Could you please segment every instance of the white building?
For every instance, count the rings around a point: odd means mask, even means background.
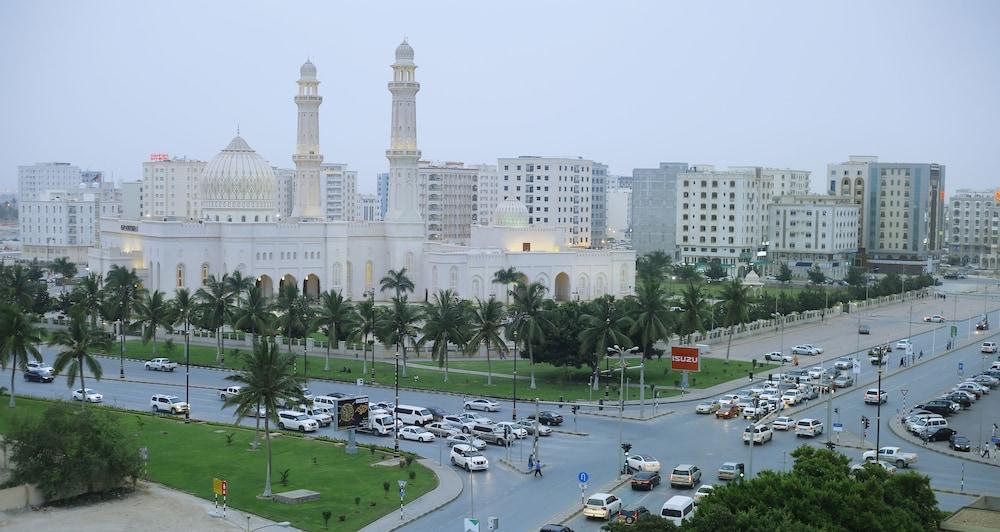
[[[121,193],[121,217],[130,220],[136,220],[141,216],[142,208],[142,185],[141,181],[121,182],[119,186]]]
[[[1000,249],[1000,194],[990,190],[980,190],[960,189],[949,198],[948,211],[948,224],[947,249],[949,257],[956,258],[963,265],[973,264],[981,268],[996,269],[998,265],[998,249]]]
[[[870,172],[869,167],[878,161],[878,156],[861,156],[853,155],[845,162],[828,164],[828,194],[851,198],[853,202],[859,206],[859,228],[865,228],[866,214],[863,206],[869,203],[869,196],[868,177]],[[858,250],[863,250],[869,248],[866,231],[858,230]]]
[[[348,170],[346,164],[338,163],[326,163],[321,166],[320,175],[320,193],[323,200],[322,210],[325,214],[326,220],[333,221],[355,221],[359,219],[358,209],[357,176],[356,171]]]
[[[380,220],[379,201],[376,194],[359,194],[357,211],[359,214],[359,220],[369,222],[378,221]]]
[[[120,196],[110,183],[97,183],[88,187],[75,187],[72,192],[60,191],[43,191],[36,200],[19,202],[19,222],[22,247],[21,258],[27,260],[35,259],[49,261],[59,257],[68,257],[70,261],[80,264],[87,264],[89,250],[98,243],[98,219],[103,218],[116,219],[120,213]]]
[[[428,240],[465,244],[470,242],[472,225],[478,223],[478,207],[476,203],[479,168],[474,166],[467,166],[461,162],[440,162],[418,161],[418,181],[419,191],[418,208],[425,225]]]
[[[480,164],[475,166],[478,171],[478,181],[475,200],[477,207],[477,219],[479,224],[484,225],[490,225],[493,214],[500,200],[499,193],[499,185],[497,167],[494,165]]]
[[[607,189],[609,178],[607,165],[602,163],[594,162],[591,168],[591,225],[591,246],[597,248],[604,248],[607,242],[606,236],[607,226]]]
[[[768,207],[768,260],[775,264],[785,263],[796,277],[805,278],[806,272],[815,265],[829,278],[844,279],[857,251],[858,215],[859,207],[849,198],[812,195],[795,195],[791,196],[778,196]]]
[[[190,220],[201,219],[200,192],[200,178],[207,162],[182,158],[171,158],[165,154],[152,154],[149,161],[143,162],[140,194],[143,199],[140,209],[140,216],[165,217],[174,217]]]
[[[501,199],[512,199],[524,202],[529,210],[529,224],[534,227],[561,229],[565,231],[568,245],[575,247],[591,247],[592,161],[580,158],[568,158],[521,156],[516,158],[498,158],[499,195]]]
[[[632,216],[632,192],[631,187],[622,185],[619,179],[609,179],[607,184],[606,201],[606,239],[620,241],[629,239]]]
[[[294,184],[296,175],[296,171],[292,169],[272,167],[276,177],[276,207],[278,216],[282,219],[286,219],[290,218],[294,201]]]
[[[210,274],[218,276],[237,270],[254,279],[266,297],[272,297],[282,284],[293,283],[311,297],[323,290],[339,290],[347,297],[362,298],[367,291],[377,291],[377,281],[391,269],[407,268],[416,286],[414,300],[423,300],[439,289],[452,288],[462,298],[502,296],[503,287],[491,286],[494,272],[511,266],[521,272],[526,280],[542,283],[553,297],[564,300],[574,297],[585,301],[604,294],[623,296],[633,292],[635,253],[630,251],[594,251],[565,246],[566,236],[561,228],[532,226],[527,206],[511,198],[498,204],[490,226],[473,226],[470,246],[428,241],[418,206],[418,150],[416,130],[416,94],[421,86],[415,79],[414,49],[404,41],[396,50],[390,89],[393,109],[389,150],[388,208],[385,222],[335,222],[311,215],[322,211],[322,199],[311,176],[318,176],[323,155],[319,150],[318,83],[315,66],[307,62],[300,71],[298,106],[298,141],[293,157],[297,167],[292,218],[278,220],[275,201],[276,181],[274,169],[239,136],[207,164],[202,177],[202,221],[146,218],[135,222],[101,219],[101,247],[90,251],[91,266],[103,274],[115,264],[135,268],[147,288],[172,293],[179,288],[197,289]],[[554,169],[550,186],[570,186]],[[573,166],[590,166],[575,159]],[[376,292],[379,300],[391,296]]]
[[[39,200],[43,194],[51,190],[63,191],[76,190],[83,181],[83,176],[79,167],[63,162],[47,162],[28,165],[18,166],[18,201],[28,201]]]

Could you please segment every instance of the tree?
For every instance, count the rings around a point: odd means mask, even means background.
[[[358,303],[355,307],[356,311],[356,316],[353,322],[354,328],[354,336],[363,343],[363,374],[368,374],[367,355],[369,343],[368,340],[369,336],[374,337],[376,330],[376,308],[373,300],[366,298]],[[374,373],[375,360],[374,351],[374,343],[372,340],[372,368]]]
[[[531,283],[527,285],[519,282],[514,289],[514,302],[511,314],[515,315],[516,327],[516,336],[522,343],[529,355],[530,367],[530,389],[536,389],[535,374],[534,345],[544,340],[544,330],[551,326],[543,309],[546,287],[538,283]]]
[[[153,344],[152,354],[154,358],[157,356],[157,330],[161,327],[173,323],[173,318],[171,315],[171,307],[165,299],[163,292],[155,290],[151,293],[147,293],[136,307],[137,319],[144,326],[142,337],[144,344],[152,340]]]
[[[0,290],[3,296],[2,301],[3,302],[16,306],[25,312],[31,312],[33,308],[33,301],[37,290],[36,283],[28,269],[19,264],[9,268],[5,268],[5,273],[0,286]]]
[[[792,273],[790,269],[786,263],[782,262],[779,267],[779,272],[776,278],[779,282],[785,283],[789,282],[792,278]]]
[[[717,281],[727,277],[726,269],[722,265],[720,260],[716,259],[709,262],[704,275],[711,281]]]
[[[272,324],[274,320],[274,315],[271,311],[269,303],[262,294],[260,287],[254,286],[249,289],[246,299],[233,311],[232,323],[235,329],[251,335],[252,345],[256,345],[259,335],[270,334],[272,330]]]
[[[858,267],[854,266],[850,266],[845,277],[845,281],[852,287],[863,287],[866,281],[863,271]]]
[[[92,328],[97,326],[97,318],[100,313],[100,309],[103,299],[103,294],[101,288],[101,280],[99,274],[92,273],[84,277],[74,290],[76,297],[76,304],[82,308],[90,317],[90,324]]]
[[[85,368],[91,372],[96,380],[100,380],[103,375],[101,364],[93,354],[93,350],[106,350],[110,348],[110,341],[104,333],[89,326],[83,313],[75,312],[70,314],[70,321],[67,330],[57,330],[52,333],[48,342],[49,346],[59,346],[63,348],[57,355],[53,368],[58,375],[66,369],[67,384],[72,389],[79,375],[80,386],[84,391],[84,397],[81,403],[81,409],[86,403]]]
[[[27,483],[36,484],[48,500],[75,494],[78,490],[88,493],[119,487],[126,480],[135,482],[142,470],[142,464],[132,432],[124,429],[112,415],[99,409],[79,410],[59,402],[51,404],[40,416],[22,416],[14,419],[10,430],[5,435],[11,450],[10,461],[13,466],[11,481],[15,484]]]
[[[288,351],[291,352],[291,339],[301,335],[306,327],[306,306],[297,286],[293,283],[285,283],[280,290],[274,308],[277,313],[277,322],[288,343]]]
[[[63,290],[65,290],[65,286],[69,280],[71,280],[77,274],[78,270],[77,266],[66,257],[58,257],[52,261],[51,267],[52,271],[62,276],[63,278]]]
[[[224,278],[226,288],[232,293],[235,300],[234,303],[238,305],[244,300],[244,294],[248,293],[255,284],[254,278],[244,276],[240,270],[236,270],[231,274]]]
[[[406,274],[408,269],[404,267],[398,271],[390,269],[384,277],[379,281],[380,285],[380,291],[393,290],[397,299],[403,293],[411,292],[415,289],[415,285]]]
[[[112,265],[106,276],[105,285],[104,302],[102,308],[102,314],[111,319],[118,322],[118,333],[120,337],[120,360],[124,359],[126,333],[131,324],[132,314],[135,308],[140,301],[143,291],[139,278],[134,269],[129,269],[119,265]]]
[[[307,402],[303,392],[302,381],[295,373],[295,357],[290,353],[282,353],[279,347],[271,341],[267,340],[258,343],[245,359],[243,371],[225,378],[242,386],[240,393],[226,399],[223,404],[223,408],[234,405],[238,424],[248,416],[256,416],[261,406],[266,411],[264,432],[267,451],[267,463],[263,497],[271,497],[272,452],[269,423],[278,420],[276,416],[280,407],[286,404],[302,404]]]
[[[377,328],[386,345],[395,345],[397,358],[402,348],[403,363],[402,376],[407,377],[407,343],[413,344],[419,334],[419,329],[418,325],[423,316],[421,310],[417,307],[408,303],[407,295],[403,294],[392,298],[392,304],[388,311],[380,313],[377,317]]]
[[[701,287],[693,284],[689,284],[682,294],[682,305],[685,310],[679,314],[676,326],[678,335],[686,337],[687,343],[691,343],[691,337],[695,332],[699,332],[703,333],[707,331],[706,324],[710,318],[709,314],[710,309]]]
[[[722,301],[724,324],[729,327],[729,338],[727,344],[726,361],[724,363],[729,364],[731,345],[733,336],[736,325],[742,324],[747,322],[749,318],[749,310],[750,306],[748,290],[739,279],[734,279],[724,285],[720,297]]]
[[[600,361],[603,357],[608,355],[607,348],[616,345],[626,348],[631,347],[631,342],[626,332],[635,324],[617,304],[612,296],[603,296],[587,304],[583,317],[583,329],[580,334],[580,354],[588,354],[589,364],[593,374],[592,387],[598,390],[598,370]]]
[[[807,276],[810,283],[818,285],[824,283],[826,279],[826,275],[821,271],[818,264],[814,264],[807,272]]]
[[[511,285],[518,282],[522,279],[523,274],[513,267],[507,267],[509,268],[499,270],[495,273],[491,283],[504,285],[505,299],[505,304],[510,305],[510,299]]]
[[[339,344],[339,335],[349,327],[354,315],[351,302],[345,299],[340,291],[329,290],[320,294],[319,301],[319,306],[316,313],[315,322],[316,328],[322,330],[327,337],[327,344],[324,371],[330,371],[330,360],[331,346]]]
[[[470,333],[469,321],[465,306],[452,290],[440,290],[425,307],[424,337],[432,343],[431,354],[438,361],[439,367],[444,367],[444,382],[448,380],[448,353],[449,344],[453,344],[462,348],[466,346]]]
[[[674,266],[674,273],[680,281],[687,282],[692,284],[700,282],[702,277],[701,275],[693,265],[685,264]]]
[[[651,284],[658,284],[666,272],[671,262],[668,256],[663,251],[655,251],[638,257],[636,261],[636,272],[637,276],[642,283]]]
[[[227,287],[228,277],[225,273],[219,280],[213,274],[208,276],[203,287],[198,289],[195,294],[195,298],[199,301],[198,308],[203,323],[209,328],[215,330],[217,351],[216,363],[222,363],[224,351],[223,328],[230,320],[231,314],[234,307],[234,293]]]
[[[491,352],[491,347],[504,354],[507,349],[506,344],[501,336],[506,316],[503,305],[492,296],[487,301],[477,299],[470,316],[472,336],[469,340],[468,346],[470,350],[478,350],[479,345],[486,348],[488,376],[487,385],[492,385]]]
[[[6,368],[9,363],[11,370],[10,395],[9,408],[15,408],[15,377],[17,369],[26,370],[29,357],[37,361],[43,361],[37,347],[41,342],[41,331],[31,320],[26,313],[14,306],[8,305],[0,307],[0,367]]]
[[[633,309],[632,324],[629,330],[629,335],[638,335],[639,343],[642,349],[643,355],[646,359],[653,357],[653,345],[660,340],[667,341],[670,336],[670,317],[669,306],[662,286],[658,283],[643,283],[638,288]]]

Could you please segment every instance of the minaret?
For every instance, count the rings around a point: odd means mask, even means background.
[[[394,222],[410,222],[421,223],[421,218],[417,207],[418,187],[417,183],[419,151],[417,147],[415,97],[420,87],[414,76],[416,66],[413,62],[414,52],[405,39],[395,50],[395,61],[391,66],[393,70],[393,79],[387,86],[392,95],[392,116],[390,148],[385,152],[389,162],[389,206],[385,221]]]
[[[298,109],[297,140],[296,150],[292,158],[296,168],[296,175],[294,183],[294,199],[291,217],[301,219],[324,219],[321,207],[320,184],[320,168],[323,158],[319,146],[319,118],[318,113],[322,98],[318,93],[319,82],[316,77],[316,68],[309,60],[300,67],[300,78],[297,82],[298,92],[294,99]]]

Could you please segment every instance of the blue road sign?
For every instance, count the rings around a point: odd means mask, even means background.
[[[584,483],[588,482],[589,478],[589,476],[587,472],[581,472],[578,474],[578,478],[579,482]]]
[[[959,371],[964,370],[964,364],[963,362],[959,362],[958,365],[958,369],[961,370]]]

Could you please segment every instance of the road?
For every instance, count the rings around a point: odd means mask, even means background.
[[[461,526],[461,518],[498,516],[503,530],[530,530],[579,508],[581,495],[577,475],[585,470],[590,476],[586,494],[616,481],[622,458],[618,431],[633,445],[632,453],[653,454],[668,469],[679,463],[693,463],[704,469],[706,483],[715,483],[715,472],[724,461],[750,462],[750,448],[741,443],[740,434],[747,422],[695,415],[692,410],[697,401],[661,404],[660,411],[673,410],[672,414],[644,422],[579,414],[576,421],[566,408],[564,428],[588,434],[582,437],[560,433],[541,439],[540,456],[545,467],[542,479],[520,473],[498,462],[509,450],[491,446],[485,452],[491,463],[489,471],[461,475],[466,485],[461,497],[443,508],[409,525],[406,530],[453,530]],[[914,350],[926,352],[923,362],[911,368],[898,368],[898,361],[887,366],[882,387],[891,393],[889,404],[883,407],[881,444],[909,446],[886,429],[888,416],[903,408],[901,390],[909,390],[907,402],[910,406],[952,386],[958,380],[957,365],[961,361],[968,372],[982,364],[977,341],[994,335],[983,335],[971,346],[941,354],[950,323],[933,326],[914,322],[913,333]],[[125,361],[126,381],[117,379],[118,360],[102,359],[108,377],[98,383],[88,380],[88,386],[103,393],[109,405],[146,410],[152,393],[171,393],[184,398],[184,371],[165,373],[143,371],[141,362]],[[958,491],[962,483],[963,462],[966,492],[1000,494],[1000,478],[993,466],[968,462],[934,452],[918,450],[921,457],[914,470],[930,475],[935,488]],[[191,401],[193,418],[232,423],[233,411],[222,408],[215,389],[225,386],[227,371],[202,368],[191,368]],[[772,442],[753,448],[753,473],[765,469],[782,470],[792,466],[788,453],[803,443],[823,445],[825,437],[808,440],[778,432]],[[866,381],[875,379],[876,372],[864,359],[858,385],[835,396],[834,404],[847,431],[860,432],[859,423],[862,414],[875,419],[874,407],[864,405],[861,398]],[[909,335],[908,313],[898,306],[874,311],[866,317],[885,331],[886,339]],[[424,392],[400,391],[400,403],[440,407],[454,412],[461,411],[463,397]],[[367,393],[372,401],[393,400],[392,389],[359,387],[341,383],[312,381],[312,393]],[[655,512],[675,491],[663,485],[649,493],[634,493],[626,486],[615,491],[629,505],[643,504]],[[61,378],[53,384],[17,383],[17,393],[66,400],[70,392]],[[401,447],[431,459],[449,460],[444,444],[401,441]],[[795,418],[814,417],[826,422],[826,402],[815,401],[792,414]],[[530,439],[518,442],[509,449],[511,458],[525,466],[531,448]],[[953,510],[972,499],[966,496],[938,493],[942,509]],[[803,336],[826,336],[829,322],[795,328]],[[566,523],[575,530],[598,530],[600,523],[586,522],[578,515]],[[359,434],[358,441],[392,446],[392,439]],[[490,415],[496,420],[509,419],[512,404],[501,402],[502,412]],[[982,296],[968,312],[978,321],[982,306]],[[962,341],[969,326],[968,319],[956,321]],[[862,450],[841,447],[841,451],[858,461]],[[534,408],[519,401],[518,412],[522,417]],[[47,362],[54,360],[54,348],[41,349]],[[345,438],[328,427],[319,431],[321,435]],[[961,291],[975,285],[967,284],[943,287]],[[840,337],[855,343],[856,329],[848,336],[842,333]],[[993,311],[990,323],[1000,323],[1000,315]],[[861,340],[862,349],[878,338]],[[801,365],[810,365],[805,356]],[[930,354],[935,346],[940,354]],[[252,427],[253,419],[243,423]]]

